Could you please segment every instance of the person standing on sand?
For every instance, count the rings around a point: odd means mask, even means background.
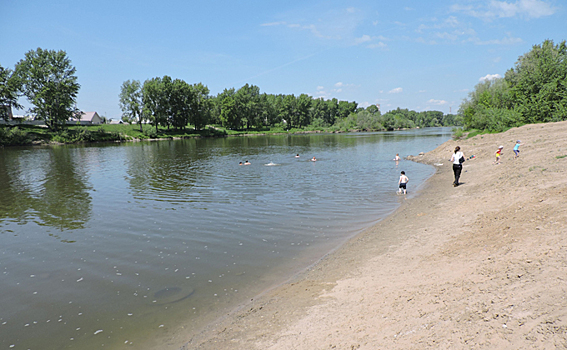
[[[450,160],[453,164],[454,179],[453,186],[456,187],[460,185],[459,181],[462,170],[462,164],[460,160],[460,159],[465,157],[463,152],[460,151],[460,147],[458,146],[454,149],[454,153],[451,158]]]
[[[499,146],[498,150],[495,152],[495,156],[496,158],[494,163],[492,163],[496,165],[500,164],[501,154],[502,154],[503,146]]]
[[[405,171],[401,171],[401,173],[398,184],[399,184],[398,194],[401,194],[403,189],[403,194],[406,194],[407,192],[407,183],[409,182],[409,178],[405,175]]]
[[[519,152],[520,154],[519,147],[522,145],[520,140],[517,140],[515,145],[513,149],[513,151],[515,155],[514,154],[514,158],[515,160],[518,156],[519,158]]]

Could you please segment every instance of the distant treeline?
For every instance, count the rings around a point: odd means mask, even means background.
[[[495,132],[503,131],[510,127],[518,126],[529,123],[548,122],[567,120],[567,46],[565,41],[555,46],[552,40],[546,40],[540,45],[534,45],[531,51],[519,57],[514,68],[509,69],[503,78],[489,80],[479,83],[460,106],[459,114],[462,118],[465,130],[474,129]]]
[[[357,102],[340,101],[335,98],[327,100],[320,98],[314,98],[306,94],[296,95],[277,95],[261,93],[258,86],[246,84],[237,90],[233,88],[227,89],[215,96],[210,96],[208,88],[201,83],[192,85],[181,80],[166,76],[147,80],[142,84],[136,80],[123,82],[120,95],[120,105],[123,112],[123,120],[127,122],[147,123],[156,126],[183,128],[189,124],[199,130],[209,124],[221,125],[226,128],[236,130],[271,127],[279,127],[285,130],[313,128],[336,130],[363,130],[368,131],[435,126],[447,126],[462,125],[461,117],[455,115],[445,115],[439,111],[416,112],[398,108],[382,115],[377,106],[373,105],[366,108],[358,107]]]
[[[233,130],[264,130],[268,127],[272,130],[315,129],[332,131],[337,130],[360,130],[369,131],[421,127],[462,125],[461,117],[454,115],[446,115],[438,111],[417,112],[399,108],[382,114],[377,106],[359,107],[357,103],[332,99],[314,98],[306,94],[292,95],[260,93],[260,87],[247,84],[238,89],[226,89],[215,96],[210,95],[209,88],[201,83],[189,84],[182,80],[166,76],[146,80],[142,83],[136,80],[123,82],[119,97],[123,121],[139,123],[141,132],[143,124],[150,123],[158,133],[159,127],[183,129],[190,125],[198,131],[211,124]],[[76,107],[76,99],[80,88],[76,71],[65,51],[37,49],[28,51],[13,69],[0,67],[0,119],[7,120],[12,118],[12,109],[24,108],[18,101],[24,95],[32,105],[29,111],[35,119],[43,120],[50,130],[56,132],[66,128],[66,122],[81,112]],[[19,132],[1,130],[0,138],[20,139]]]

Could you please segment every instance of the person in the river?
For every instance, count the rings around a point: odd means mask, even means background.
[[[407,192],[407,183],[409,182],[409,178],[405,175],[405,171],[401,171],[401,173],[398,184],[399,185],[398,194],[401,194],[403,190],[403,194],[406,194]]]

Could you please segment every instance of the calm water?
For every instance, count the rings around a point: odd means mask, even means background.
[[[223,312],[306,267],[362,229],[373,224],[394,210],[403,199],[395,193],[400,170],[405,170],[410,179],[408,196],[435,171],[430,167],[403,160],[397,165],[391,159],[398,153],[403,156],[431,150],[451,137],[447,128],[380,133],[243,137],[183,140],[113,145],[73,146],[26,149],[0,149],[0,349],[51,349],[150,348],[156,340],[177,337],[171,343],[179,344],[179,327],[189,330],[198,328]],[[239,166],[246,159],[251,165]],[[318,162],[308,161],[314,155]]]

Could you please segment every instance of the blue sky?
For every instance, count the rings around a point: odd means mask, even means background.
[[[290,0],[283,2],[257,1],[184,1],[105,0],[95,1],[60,0],[1,0],[0,5],[0,64],[11,69],[30,50],[38,48],[66,51],[76,69],[81,87],[76,106],[85,111],[96,111],[110,118],[119,119],[121,115],[118,100],[121,84],[127,80],[143,80],[166,75],[193,83],[203,82],[214,96],[226,88],[238,88],[247,83],[259,86],[262,92],[274,94],[300,94],[358,102],[361,107],[379,103],[383,112],[400,107],[419,111],[436,110],[455,113],[462,101],[482,78],[505,74],[515,63],[518,57],[546,39],[552,39],[557,43],[567,39],[567,4],[562,0],[468,0],[328,1]]]

